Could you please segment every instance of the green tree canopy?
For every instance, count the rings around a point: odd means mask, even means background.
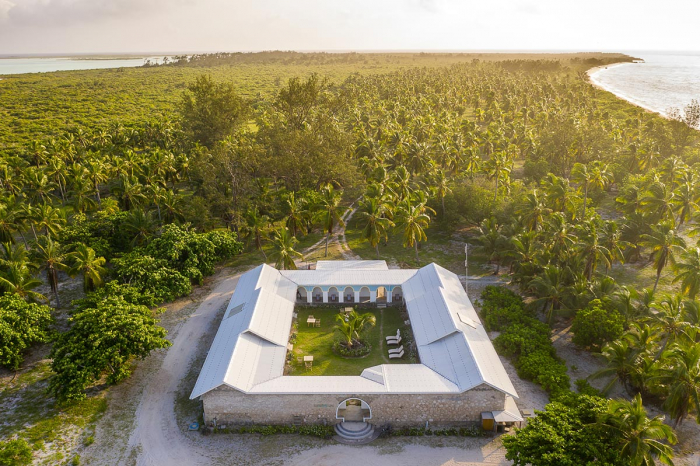
[[[59,401],[76,400],[85,398],[85,389],[99,380],[106,373],[108,384],[116,384],[130,375],[129,362],[132,358],[145,358],[152,350],[169,347],[170,343],[165,338],[167,331],[158,325],[152,311],[145,306],[127,303],[121,296],[107,296],[97,307],[84,309],[78,312],[70,319],[71,328],[57,337],[51,352],[52,361],[51,366],[56,375],[50,380],[49,389]]]

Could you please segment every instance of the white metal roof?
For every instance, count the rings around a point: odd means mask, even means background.
[[[486,384],[517,398],[516,392],[457,276],[441,267],[431,264],[418,270],[380,269],[379,261],[370,261],[366,266],[357,261],[347,267],[326,261],[318,270],[278,271],[264,264],[241,276],[190,398],[195,398],[219,386],[228,386],[247,393],[270,394],[296,393],[301,394],[328,393],[351,394],[393,393],[458,393]],[[283,372],[297,285],[309,286],[342,285],[402,285],[421,364],[386,364],[365,369],[360,376],[283,376]]]
[[[504,422],[509,423],[520,422],[524,420],[514,400],[510,395],[506,395],[504,410],[496,411],[491,412],[493,413],[495,422]]]
[[[334,286],[338,287],[353,286],[368,286],[372,285],[383,286],[393,286],[400,285],[416,273],[416,270],[406,269],[391,269],[381,270],[371,269],[365,270],[353,268],[347,269],[337,268],[339,269],[293,270],[286,270],[280,271],[281,274],[299,286],[313,287],[316,286]]]
[[[386,261],[382,260],[322,260],[316,262],[316,270],[389,270]]]

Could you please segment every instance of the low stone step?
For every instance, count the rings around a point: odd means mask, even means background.
[[[373,441],[377,436],[374,428],[371,424],[364,422],[357,422],[347,421],[335,425],[336,436],[335,438],[338,442],[346,444],[364,444]]]

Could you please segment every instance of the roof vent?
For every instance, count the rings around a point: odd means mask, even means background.
[[[227,318],[231,317],[237,314],[242,311],[245,306],[246,303],[243,303],[231,309],[226,317]]]
[[[475,321],[461,313],[457,313],[459,318],[461,322],[471,327],[476,329],[477,325]]]

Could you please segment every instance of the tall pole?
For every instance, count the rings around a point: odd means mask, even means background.
[[[465,255],[465,263],[464,261],[465,269],[465,290],[468,295],[468,243],[465,243],[465,249],[464,247]]]

